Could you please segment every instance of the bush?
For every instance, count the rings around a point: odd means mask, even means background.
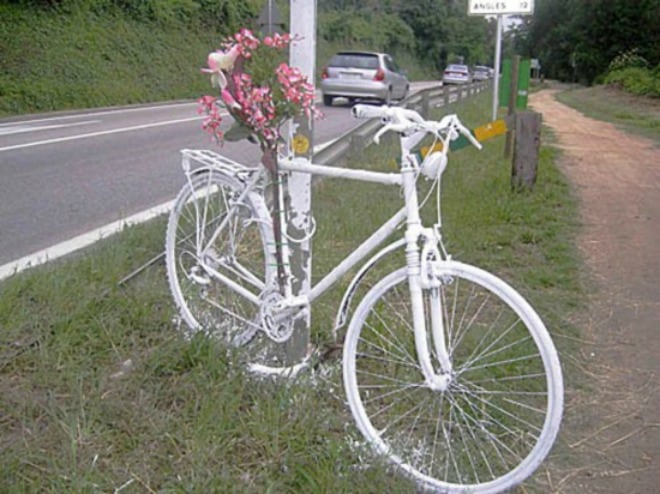
[[[628,68],[648,68],[649,65],[647,60],[639,54],[639,50],[637,48],[630,50],[623,53],[614,58],[610,63],[608,68],[608,72],[616,71]]]
[[[623,68],[610,71],[606,76],[604,82],[607,84],[618,86],[628,92],[639,95],[654,97],[660,97],[660,65],[652,70],[637,66]]]

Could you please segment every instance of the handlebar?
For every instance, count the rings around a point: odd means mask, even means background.
[[[358,104],[352,108],[352,113],[355,118],[364,119],[380,118],[384,126],[374,135],[374,141],[378,143],[381,135],[390,130],[405,134],[422,131],[427,133],[431,133],[444,140],[454,140],[461,134],[467,138],[477,149],[482,149],[482,146],[470,131],[463,125],[455,114],[446,115],[439,121],[426,120],[416,111],[400,107],[380,106],[374,106]]]

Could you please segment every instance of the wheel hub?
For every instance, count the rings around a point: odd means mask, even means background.
[[[449,387],[453,379],[453,375],[449,373],[442,373],[444,374],[434,375],[430,382],[428,382],[429,388],[433,391],[438,391],[442,392],[446,391]]]

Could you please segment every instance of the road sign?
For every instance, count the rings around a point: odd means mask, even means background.
[[[468,14],[471,15],[513,15],[511,14],[522,15],[526,14],[529,15],[533,14],[534,0],[469,0],[468,7]]]

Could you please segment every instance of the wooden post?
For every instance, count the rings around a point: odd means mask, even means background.
[[[518,73],[520,60],[520,56],[515,56],[512,63],[511,80],[508,105],[508,116],[514,114],[516,107],[516,103],[518,88]],[[504,155],[506,157],[511,156],[512,143],[515,135],[509,130],[506,135]]]
[[[531,190],[536,182],[539,154],[542,118],[541,114],[530,111],[516,113],[515,122],[515,134],[516,134],[514,155],[512,162],[512,168],[511,187],[515,191]]]

